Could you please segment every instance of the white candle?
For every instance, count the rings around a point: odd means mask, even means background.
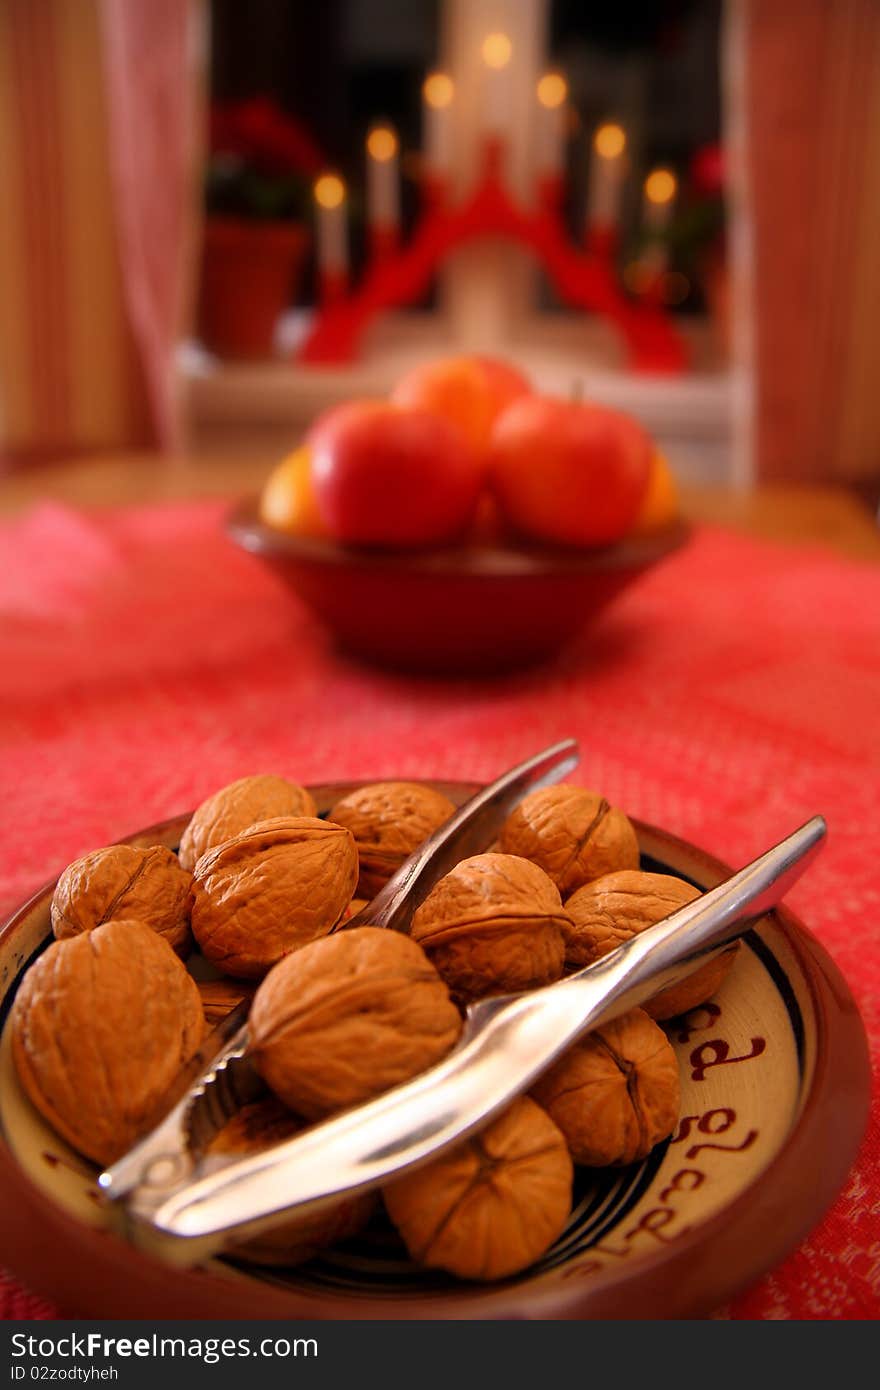
[[[646,178],[643,187],[643,219],[646,227],[651,233],[660,234],[666,230],[672,217],[677,190],[677,180],[675,175],[669,168],[655,168]]]
[[[388,126],[375,126],[369,133],[366,144],[367,154],[367,220],[369,228],[398,231],[400,222],[400,196],[399,143],[395,132]]]
[[[430,175],[447,176],[451,170],[452,138],[452,105],[455,93],[453,80],[445,72],[434,72],[427,76],[422,88],[423,102],[423,145],[425,168]]]
[[[622,127],[612,122],[598,127],[592,140],[589,180],[587,222],[591,229],[614,229],[619,225],[621,200],[626,171],[626,134]]]
[[[482,43],[481,52],[485,71],[484,78],[484,115],[486,132],[493,136],[503,135],[508,129],[512,118],[512,99],[513,95],[511,62],[512,46],[508,36],[500,32],[487,34]]]
[[[559,73],[547,72],[537,83],[536,92],[538,103],[536,122],[536,151],[535,168],[539,178],[558,177],[563,171],[566,136],[567,98],[567,84]]]
[[[348,239],[346,193],[345,184],[337,175],[328,173],[320,176],[316,181],[313,190],[316,208],[316,235],[318,268],[321,274],[333,278],[345,277],[348,272]]]

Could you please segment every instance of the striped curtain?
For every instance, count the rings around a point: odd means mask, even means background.
[[[197,205],[198,0],[0,0],[0,460],[9,467],[30,459],[116,448],[171,447],[178,433],[172,350],[186,323],[192,271],[192,237]]]
[[[751,218],[752,266],[752,348],[755,394],[755,453],[759,480],[880,481],[880,0],[742,0],[743,91],[731,95],[742,104],[745,144],[746,209]]]

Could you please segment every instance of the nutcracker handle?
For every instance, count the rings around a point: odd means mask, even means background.
[[[569,1019],[573,1035],[587,1030],[599,1020],[607,1022],[686,978],[748,930],[754,922],[777,906],[817,855],[828,831],[824,818],[816,815],[785,839],[732,876],[602,958],[538,994],[553,995],[553,1008]],[[487,1000],[469,1010],[469,1028],[481,1030],[484,1010],[488,1018],[499,1001]]]
[[[754,920],[776,905],[816,855],[827,830],[823,818],[816,817],[730,878],[589,967],[553,985],[529,993],[488,1000],[471,1007],[461,1042],[445,1060],[411,1081],[261,1153],[233,1161],[216,1173],[191,1172],[183,1182],[158,1172],[126,1194],[131,1237],[176,1262],[192,1264],[212,1252],[271,1227],[293,1210],[317,1209],[345,1195],[377,1186],[402,1171],[422,1165],[480,1128],[521,1093],[585,1031],[616,1016],[692,972],[705,955],[745,932]],[[99,1180],[109,1195],[120,1196],[126,1187],[112,1169]]]

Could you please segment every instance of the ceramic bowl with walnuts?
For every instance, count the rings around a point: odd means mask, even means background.
[[[52,918],[55,884],[14,914],[0,934],[0,966],[5,1022],[0,1043],[0,1239],[5,1259],[24,1282],[78,1316],[459,1318],[693,1316],[710,1311],[785,1255],[834,1197],[854,1156],[866,1112],[868,1085],[863,1029],[848,991],[827,956],[791,914],[779,909],[749,933],[710,999],[673,1017],[640,1011],[579,1043],[478,1137],[363,1203],[345,1202],[318,1224],[293,1220],[266,1246],[189,1271],[164,1268],[106,1229],[109,1215],[96,1200],[95,1173],[154,1099],[140,1077],[125,1116],[70,1103],[39,1040],[51,1011],[87,967],[98,1000],[103,987],[90,962],[107,953],[120,1029],[138,1031],[132,976],[161,978],[165,1002],[150,1079],[155,1082],[241,999],[252,999],[263,1073],[311,1116],[301,1120],[273,1093],[216,1140],[218,1154],[243,1151],[306,1122],[420,1070],[455,1043],[465,1000],[508,987],[506,970],[539,967],[520,987],[537,987],[607,946],[607,930],[625,935],[648,926],[646,913],[597,927],[597,914],[627,898],[613,874],[651,874],[702,890],[726,876],[722,865],[662,832],[632,821],[637,854],[613,817],[596,843],[625,859],[580,884],[584,846],[614,808],[570,805],[563,839],[532,859],[523,853],[545,824],[536,814],[487,856],[528,861],[498,897],[497,871],[465,869],[429,908],[412,940],[391,947],[333,929],[343,924],[360,874],[347,849],[350,827],[329,831],[331,808],[358,798],[363,783],[302,788],[309,800],[269,805],[268,830],[239,825],[181,869],[179,899],[158,874],[156,896],[170,905],[163,930],[100,908],[95,922],[63,883]],[[278,854],[282,879],[317,846],[333,849],[332,889],[303,911],[249,971],[241,970],[242,908],[228,902],[230,864],[239,863],[257,895],[265,888],[265,865]],[[84,1026],[70,1061],[77,1086],[99,1072],[108,1035]],[[177,850],[192,817],[186,816],[131,837],[133,850]],[[473,786],[430,783],[433,806],[460,805]],[[367,1018],[396,1042],[369,1058]],[[499,980],[488,979],[493,934],[506,943]],[[185,884],[186,939],[171,922]],[[598,906],[585,890],[608,874],[612,880]],[[341,970],[348,982],[343,997],[328,989],[328,978]],[[15,1046],[29,1050],[25,1086],[16,1064]],[[199,932],[221,942],[209,960],[199,946]],[[818,1174],[809,1160],[821,1135],[825,1160]],[[195,905],[201,890],[207,896],[209,932]],[[82,1123],[98,1136],[85,1156]],[[339,1008],[355,1025],[337,1036]],[[116,971],[118,951],[137,960]],[[219,969],[232,958],[240,974]]]

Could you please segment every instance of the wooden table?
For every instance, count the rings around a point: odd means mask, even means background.
[[[253,452],[199,453],[170,457],[142,454],[107,455],[28,469],[0,480],[0,515],[15,516],[41,500],[51,499],[78,507],[125,505],[215,496],[232,498],[258,489],[277,458],[258,445]],[[716,488],[683,488],[683,509],[691,519],[728,526],[756,537],[790,543],[822,544],[852,558],[880,561],[880,528],[866,505],[855,495],[841,488],[776,484],[742,492]]]

